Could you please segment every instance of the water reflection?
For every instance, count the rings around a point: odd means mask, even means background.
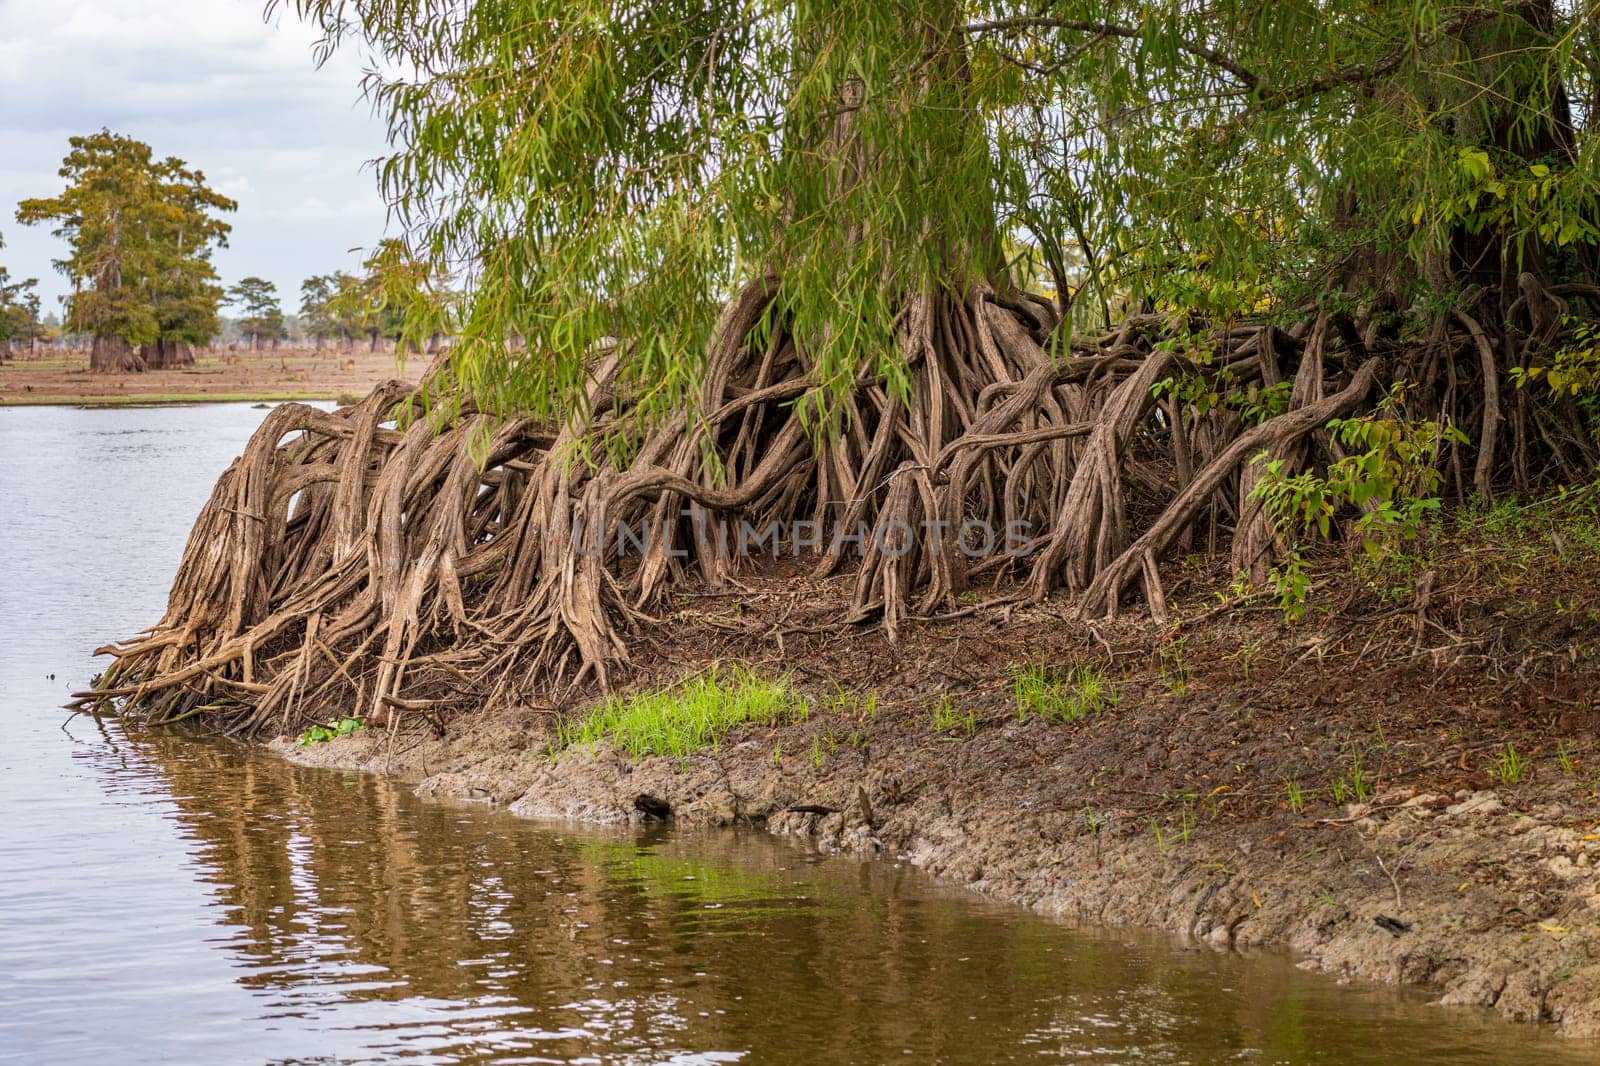
[[[343,1061],[413,1058],[442,1062],[997,1062],[1002,1061],[1211,1062],[1238,1056],[1266,1062],[1504,1062],[1527,1055],[1498,1024],[1347,989],[1300,974],[1278,958],[1247,961],[1173,950],[1160,940],[1082,936],[1043,920],[930,886],[901,866],[819,857],[757,834],[612,835],[544,826],[483,809],[422,800],[381,777],[294,768],[223,745],[155,737],[133,744],[169,790],[198,870],[213,887],[219,938],[272,1033],[318,1032],[317,1044]],[[130,787],[148,788],[148,769]]]

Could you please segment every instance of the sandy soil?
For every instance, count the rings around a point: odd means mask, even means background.
[[[1005,615],[983,612],[913,627],[891,646],[877,628],[841,628],[833,621],[843,588],[779,564],[724,593],[684,594],[661,627],[636,636],[630,685],[656,685],[714,661],[740,660],[790,677],[816,699],[804,724],[735,731],[715,753],[635,762],[608,748],[552,752],[549,726],[562,709],[531,706],[444,723],[396,723],[304,750],[285,738],[273,747],[298,762],[405,774],[425,793],[481,799],[524,814],[616,823],[663,816],[712,824],[750,823],[832,848],[903,855],[930,873],[1072,920],[1157,927],[1218,947],[1285,946],[1336,978],[1427,985],[1446,1003],[1492,1007],[1510,1019],[1555,1023],[1567,1034],[1600,1038],[1600,607],[1593,516],[1537,513],[1441,546],[1425,567],[1394,559],[1378,575],[1321,581],[1308,619],[1291,624],[1271,602],[1218,605],[1216,574],[1181,575],[1172,585],[1177,623],[1162,628],[1139,618],[1083,624],[1057,601]],[[1078,722],[1019,721],[1010,685],[1012,663],[1093,664],[1114,686],[1117,702]],[[932,709],[948,695],[959,723],[936,731]]]
[[[194,367],[129,374],[90,374],[87,353],[41,350],[31,356],[24,351],[0,366],[0,405],[35,404],[103,405],[270,400],[355,400],[377,384],[396,377],[414,381],[424,368],[424,360],[416,356],[398,368],[390,351],[369,352],[362,345],[349,352],[292,348],[257,352],[217,349],[200,352]]]

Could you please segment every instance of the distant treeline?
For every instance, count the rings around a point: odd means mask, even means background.
[[[41,315],[36,278],[13,282],[0,266],[0,359],[18,345],[88,344],[92,370],[118,372],[192,364],[194,346],[241,342],[256,350],[289,340],[349,347],[361,339],[374,350],[384,341],[436,348],[446,331],[451,294],[445,279],[436,278],[399,239],[382,240],[354,273],[338,271],[305,279],[297,318],[286,316],[275,284],[251,275],[224,289],[211,261],[215,249],[225,246],[232,227],[222,218],[238,205],[207,186],[204,174],[176,157],[157,158],[148,144],[104,130],[71,139],[60,172],[67,186],[54,197],[22,200],[15,216],[24,225],[51,223],[69,250],[54,266],[73,283],[60,319]],[[219,314],[226,305],[240,312],[231,322]]]

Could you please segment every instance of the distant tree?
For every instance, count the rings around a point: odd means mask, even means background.
[[[259,350],[264,338],[276,342],[285,334],[285,319],[275,284],[260,277],[251,276],[243,279],[228,290],[227,302],[243,310],[243,316],[238,323],[239,331],[250,339],[252,349]]]
[[[0,362],[10,356],[13,344],[25,339],[31,351],[38,331],[40,301],[35,291],[37,279],[26,279],[13,282],[6,268],[0,265]],[[0,249],[4,248],[4,241],[0,238]]]
[[[347,344],[352,334],[347,323],[340,319],[334,300],[340,292],[357,280],[342,272],[325,275],[317,275],[306,279],[301,286],[300,318],[303,327],[319,349],[328,340],[338,338]]]
[[[452,296],[447,279],[440,276],[428,262],[416,256],[404,241],[392,238],[381,241],[364,262],[361,278],[344,276],[331,305],[337,314],[369,337],[369,348],[375,351],[382,339],[393,340],[397,356],[407,348],[419,352],[425,340],[431,353],[451,327]]]
[[[236,208],[236,203],[207,187],[203,173],[174,157],[156,161],[148,144],[106,131],[73,138],[59,173],[68,185],[56,198],[22,200],[16,218],[25,225],[56,222],[55,235],[69,242],[70,254],[54,264],[75,287],[68,303],[69,329],[92,334],[91,370],[128,371],[192,361],[192,345],[208,343],[217,330],[217,310],[223,295],[210,260],[214,248],[224,246],[231,227],[218,216]]]

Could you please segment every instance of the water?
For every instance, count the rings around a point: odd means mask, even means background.
[[[1276,957],[1247,959],[1179,949],[1163,938],[1086,934],[925,881],[899,865],[820,858],[758,834],[609,834],[529,823],[502,813],[421,800],[377,777],[298,769],[231,745],[123,732],[56,710],[93,672],[89,648],[155,621],[192,516],[263,413],[243,405],[144,410],[0,409],[0,856],[0,1060],[37,1063],[599,1062],[614,1063],[1032,1062],[1143,1063],[1539,1063],[1596,1061],[1600,1051],[1382,990],[1342,988]]]

